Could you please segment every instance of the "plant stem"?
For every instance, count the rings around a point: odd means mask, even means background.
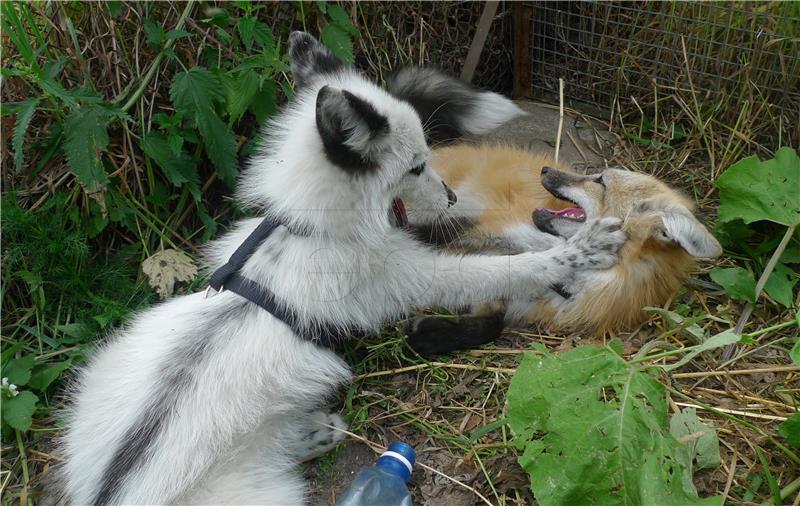
[[[15,430],[17,446],[20,455],[23,478],[23,495],[26,499],[27,504],[33,504],[28,493],[28,485],[30,480],[29,475],[27,458],[20,430]]]
[[[755,292],[755,300],[757,300],[778,261],[788,245],[797,227],[797,223],[788,227],[781,241],[773,253],[756,285]],[[754,309],[754,305],[748,302],[733,331],[741,335],[741,334]],[[731,344],[724,349],[721,356],[722,360],[729,360],[733,357],[736,348],[736,344]]]
[[[788,497],[800,488],[800,476],[793,481],[784,487],[780,492],[780,497],[782,500]],[[773,503],[770,501],[766,501],[761,504],[761,506],[769,506]]]
[[[171,47],[176,39],[169,39],[164,45],[162,49],[158,54],[145,75],[140,84],[133,94],[123,106],[121,110],[126,111],[132,107],[140,97],[155,74],[168,49]],[[194,0],[189,0],[173,30],[181,30],[194,4]],[[119,96],[112,101],[115,103],[121,101],[123,97]]]

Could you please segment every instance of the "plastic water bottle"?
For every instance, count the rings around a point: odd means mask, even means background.
[[[412,506],[411,498],[406,485],[411,475],[415,461],[415,453],[411,446],[402,442],[393,442],[389,447],[379,458],[375,466],[362,469],[351,484],[337,500],[335,506]]]

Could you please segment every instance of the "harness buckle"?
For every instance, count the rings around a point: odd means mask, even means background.
[[[209,285],[204,292],[204,297],[202,298],[206,299],[209,298],[209,294],[212,289],[212,285]],[[219,291],[215,290],[213,294],[211,294],[211,298],[212,297],[224,291],[224,286],[221,286]]]

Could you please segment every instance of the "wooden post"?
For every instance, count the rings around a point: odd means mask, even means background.
[[[461,73],[461,79],[470,82],[472,79],[487,38],[491,25],[499,4],[498,0],[490,0],[485,3],[484,9],[479,20],[478,25]]]
[[[532,98],[532,82],[531,78],[532,64],[532,56],[531,52],[532,42],[532,32],[533,6],[525,2],[513,2],[514,34],[513,69],[514,91],[514,98]]]

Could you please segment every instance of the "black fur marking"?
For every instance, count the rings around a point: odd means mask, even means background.
[[[475,220],[465,217],[441,217],[431,223],[419,226],[413,226],[412,232],[416,239],[431,245],[440,246],[445,246],[449,245],[455,241],[467,230],[471,228],[475,225]]]
[[[345,143],[353,133],[352,129],[346,128],[344,122],[346,117],[355,120],[362,121],[369,128],[369,139],[373,140],[389,131],[388,120],[377,112],[373,106],[367,102],[346,91],[337,91],[325,85],[319,91],[316,103],[316,122],[318,131],[323,143],[325,154],[328,160],[352,174],[359,174],[371,171],[377,168],[377,163],[365,153],[359,153]]]
[[[464,119],[472,114],[482,92],[468,83],[445,74],[437,69],[412,67],[401,70],[389,78],[388,89],[394,96],[409,103],[417,112],[430,142],[442,142],[459,138],[466,134],[463,123]]]
[[[564,285],[559,283],[560,284],[554,284],[550,286],[551,291],[552,290],[565,299],[569,299],[572,298],[572,294],[568,291],[566,289]]]
[[[504,314],[483,317],[468,315],[442,317],[436,316],[422,316],[413,320],[406,330],[409,344],[419,355],[428,356],[460,350],[473,348],[492,341],[499,337],[504,326]]]
[[[348,67],[344,62],[339,59],[326,47],[309,34],[304,32],[296,31],[290,34],[288,52],[295,85],[299,89],[305,87],[315,75],[334,73]]]
[[[194,380],[194,373],[216,342],[217,336],[225,336],[225,326],[230,325],[231,321],[240,319],[249,308],[247,302],[243,300],[223,313],[210,320],[204,325],[197,325],[201,332],[187,335],[182,345],[164,358],[161,371],[157,376],[163,388],[154,395],[150,405],[146,407],[122,439],[103,474],[99,491],[93,502],[94,506],[100,506],[113,502],[127,476],[142,466],[148,452],[168,422],[178,404],[180,396],[191,386]]]
[[[369,128],[370,134],[370,139],[372,140],[389,132],[389,124],[387,119],[383,116],[368,102],[354,95],[346,90],[341,91],[352,109]]]

